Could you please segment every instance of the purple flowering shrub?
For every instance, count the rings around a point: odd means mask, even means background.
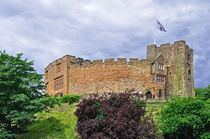
[[[129,93],[115,93],[93,94],[87,98],[83,98],[83,100],[79,103],[78,108],[75,113],[78,118],[76,129],[80,138],[85,139],[124,139],[145,138],[157,138],[157,128],[154,123],[150,116],[145,116],[146,111],[145,110],[146,106],[145,102],[141,100],[141,96],[137,94],[133,94]]]

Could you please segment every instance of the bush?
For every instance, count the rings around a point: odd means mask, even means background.
[[[76,102],[80,102],[78,101],[84,96],[80,95],[76,95],[66,94],[68,95],[64,95],[64,96],[60,98],[60,102],[63,103],[69,103],[69,105]]]
[[[132,95],[128,93],[114,93],[112,94],[107,94],[100,96],[97,94],[93,95],[88,98],[84,98],[80,103],[77,110],[76,110],[75,114],[78,118],[76,131],[77,130],[79,136],[83,139],[97,139],[101,138],[105,139],[107,138],[116,139],[120,138],[121,139],[146,138],[156,138],[157,129],[153,121],[150,116],[145,116],[145,109],[146,105],[143,101],[139,101],[140,97],[138,94]]]
[[[209,108],[209,101],[203,101],[202,99],[189,97],[186,97],[182,98],[177,98],[168,103],[166,109],[165,107],[161,113],[161,120],[162,124],[161,124],[160,128],[162,131],[165,138],[181,138],[188,139],[199,138],[203,138],[209,136],[210,136],[209,132],[210,128],[209,126],[210,124],[209,117],[210,119]]]
[[[207,88],[195,88],[195,93],[196,97],[201,97],[205,100],[210,99],[210,86],[209,84]]]

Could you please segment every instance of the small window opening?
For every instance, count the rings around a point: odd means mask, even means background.
[[[188,70],[188,78],[190,81],[191,77],[191,72],[192,71]]]
[[[160,100],[162,96],[162,91],[163,90],[159,89],[159,96],[158,94],[159,98]]]
[[[153,75],[153,82],[155,82],[155,72]]]

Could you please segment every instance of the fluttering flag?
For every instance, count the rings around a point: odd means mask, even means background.
[[[157,27],[156,25],[157,29],[159,29],[160,31],[167,32],[161,23],[156,19]]]

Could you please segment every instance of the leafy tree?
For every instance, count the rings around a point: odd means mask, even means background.
[[[210,116],[209,109],[210,103],[209,101],[205,101],[199,98],[186,97],[184,98],[176,98],[170,102],[168,102],[167,107],[162,110],[161,115],[161,122],[160,128],[162,131],[166,139],[169,138],[173,139],[178,138],[190,139],[205,138],[209,138],[210,136],[210,132],[209,134],[210,128]]]
[[[17,56],[12,56],[8,55],[5,51],[3,52],[0,51],[0,138],[13,138],[14,134],[13,133],[29,122],[31,120],[34,118],[34,114],[41,111],[45,109],[49,106],[53,106],[54,102],[51,98],[46,95],[44,95],[43,91],[44,87],[42,79],[42,75],[37,73],[32,66],[34,62],[28,62],[27,59],[21,60],[22,54],[17,54]]]
[[[195,88],[195,94],[197,97],[201,97],[205,100],[209,99],[210,97],[210,86],[209,84],[207,88]]]

